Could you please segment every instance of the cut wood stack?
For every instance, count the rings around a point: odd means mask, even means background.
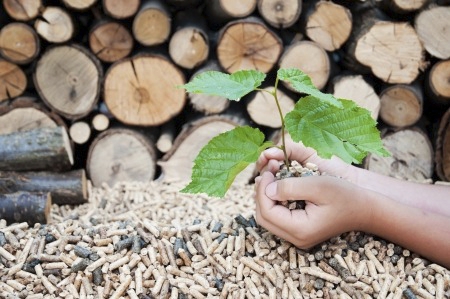
[[[197,74],[209,70],[232,72],[242,69],[258,69],[273,79],[277,67],[296,67],[306,72],[318,88],[332,92],[338,97],[354,99],[361,106],[367,108],[383,127],[400,131],[384,137],[387,143],[400,144],[405,132],[415,135],[407,141],[411,148],[419,148],[422,139],[431,139],[433,147],[415,151],[416,159],[428,164],[418,166],[412,179],[437,178],[449,180],[446,163],[449,151],[447,145],[448,117],[441,118],[450,105],[450,42],[446,34],[450,29],[450,10],[447,4],[424,1],[350,1],[210,0],[138,0],[42,1],[4,0],[0,9],[0,133],[24,146],[30,129],[53,130],[64,127],[75,158],[73,164],[53,157],[50,161],[40,160],[46,167],[38,171],[53,173],[85,170],[93,185],[114,184],[121,180],[188,179],[192,162],[198,147],[219,132],[240,124],[221,120],[231,115],[273,134],[281,126],[272,103],[261,93],[256,93],[237,102],[229,102],[225,98],[188,94],[180,86]],[[287,112],[301,95],[281,83],[279,92],[283,113]],[[370,169],[391,175],[411,178],[402,172],[393,172],[395,162],[381,163],[375,168],[374,157],[370,157]],[[10,162],[7,169],[13,177],[18,172],[33,170],[20,169],[31,163]],[[415,160],[396,156],[397,165],[413,165]],[[441,128],[436,139],[432,129],[440,124]],[[409,129],[420,124],[423,134]],[[27,146],[38,145],[34,140]],[[273,86],[273,81],[262,88]],[[26,178],[32,174],[19,174]]]

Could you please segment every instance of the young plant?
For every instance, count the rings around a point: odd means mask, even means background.
[[[287,155],[284,135],[287,131],[294,142],[302,142],[305,146],[312,147],[323,158],[330,158],[334,154],[349,163],[360,163],[369,152],[383,156],[390,155],[383,147],[376,122],[371,116],[369,111],[358,106],[351,100],[339,99],[330,94],[323,93],[314,86],[309,76],[297,69],[278,69],[274,89],[270,91],[258,88],[265,79],[266,75],[260,71],[252,70],[243,70],[230,74],[214,71],[209,71],[201,73],[190,82],[182,86],[189,93],[201,93],[225,97],[231,100],[239,101],[242,97],[255,90],[270,93],[273,97],[278,109],[281,120],[281,149],[284,153],[285,164],[289,167],[290,163]],[[248,126],[240,126],[214,137],[201,150],[195,160],[192,174],[191,181],[181,192],[190,193],[205,193],[210,196],[223,197],[238,174],[250,164],[256,162],[262,151],[275,145],[269,141],[265,141],[265,136],[259,129]],[[308,95],[299,99],[292,110],[283,117],[277,95],[279,80],[285,81],[297,91]]]

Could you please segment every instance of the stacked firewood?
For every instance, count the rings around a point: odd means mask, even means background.
[[[242,69],[259,69],[272,78],[277,68],[297,67],[307,73],[318,88],[337,96],[351,99],[371,111],[373,117],[379,121],[386,147],[394,154],[389,158],[369,157],[364,166],[369,169],[409,180],[450,180],[450,112],[445,113],[450,105],[450,12],[448,1],[409,1],[389,0],[375,1],[223,0],[76,0],[4,0],[0,9],[0,150],[0,193],[8,194],[12,191],[42,191],[23,186],[35,180],[68,182],[74,170],[80,187],[85,180],[84,171],[95,186],[106,183],[111,186],[118,182],[185,179],[190,177],[193,158],[212,136],[248,122],[277,137],[280,122],[274,104],[260,91],[232,104],[221,97],[186,94],[179,86],[190,80],[194,75],[206,70],[222,70],[230,73]],[[283,111],[288,112],[300,96],[283,84],[279,97]],[[35,155],[39,146],[47,147],[45,157]],[[27,155],[16,157],[19,147],[12,146],[15,141]],[[251,171],[242,180],[251,178]],[[50,136],[58,136],[54,143]]]

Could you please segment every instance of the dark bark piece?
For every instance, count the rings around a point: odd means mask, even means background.
[[[35,21],[34,26],[38,34],[45,40],[52,43],[61,43],[69,41],[73,37],[75,28],[70,14],[61,7],[53,6],[48,6],[43,9],[40,13],[40,18]]]
[[[365,108],[371,112],[371,115],[374,120],[378,119],[380,108],[380,98],[376,93],[372,85],[371,85],[365,80],[363,76],[359,75],[341,75],[333,78],[331,85],[332,85],[333,95],[338,98],[348,99],[352,100],[356,103],[361,107]]]
[[[427,74],[426,76],[425,89],[429,98],[435,102],[446,106],[450,105],[450,60],[443,60],[435,63]]]
[[[134,47],[134,40],[131,34],[125,26],[117,22],[109,21],[102,21],[93,26],[89,34],[89,45],[92,52],[101,60],[107,62],[115,62],[129,55]]]
[[[268,93],[264,91],[258,91],[253,94],[251,98],[247,103],[246,107],[247,111],[251,118],[256,124],[272,128],[281,128],[281,118],[274,98]],[[284,115],[294,109],[295,101],[282,91],[278,89],[277,96],[281,111]],[[274,87],[267,87],[263,89],[270,92],[272,92]]]
[[[17,193],[7,194],[0,194],[0,219],[5,219],[8,224],[26,222],[32,227],[36,223],[40,223],[44,224],[48,223],[51,207],[51,197],[50,193],[40,193],[18,192]]]
[[[417,128],[409,128],[386,134],[382,137],[383,143],[387,150],[391,153],[391,157],[381,157],[371,154],[366,158],[364,167],[369,170],[385,175],[402,179],[420,182],[430,179],[433,173],[434,155],[432,146],[429,137],[421,130]]]
[[[18,22],[12,22],[3,27],[0,32],[0,55],[14,63],[21,64],[27,64],[36,58],[40,51],[40,40],[35,30],[30,26],[24,23]]]
[[[0,102],[20,96],[25,90],[27,86],[27,78],[23,70],[17,65],[8,61],[4,60],[0,58]]]
[[[341,5],[328,1],[318,1],[308,13],[305,24],[305,31],[307,36],[312,40],[316,42],[328,51],[334,51],[341,48],[342,45],[346,42],[350,35],[352,28],[352,15],[349,9]]]
[[[274,66],[283,50],[283,44],[280,38],[263,23],[260,19],[250,17],[245,19],[230,22],[223,28],[219,34],[218,42],[216,50],[219,63],[223,69],[230,73],[243,69],[255,69],[265,73],[269,72]]]
[[[391,126],[400,128],[410,126],[416,123],[421,118],[423,111],[423,101],[422,90],[416,85],[409,85],[399,84],[397,85],[389,86],[380,92],[381,105],[380,114],[381,119],[386,123]]]
[[[119,120],[123,123],[130,125],[152,126],[164,123],[176,115],[183,109],[186,99],[186,95],[184,90],[176,87],[185,83],[185,79],[183,73],[167,59],[163,57],[149,54],[142,54],[129,59],[125,59],[116,63],[110,67],[105,77],[104,88],[104,100],[110,112]]]
[[[52,204],[66,205],[64,204],[73,205],[86,203],[88,199],[87,182],[84,169],[80,169],[61,173],[47,172],[43,171],[37,172],[0,172],[0,194],[5,194],[23,191],[34,193],[51,193]]]
[[[439,125],[436,141],[435,159],[436,163],[436,172],[440,179],[446,181],[450,181],[450,109],[448,109],[441,119]]]
[[[73,155],[71,145],[65,128],[61,127],[53,128],[42,128],[26,131],[13,133],[5,135],[0,135],[0,170],[7,171],[31,171],[40,170],[63,171],[70,169],[73,163]]]
[[[115,19],[125,19],[134,16],[138,10],[141,0],[102,0],[102,7],[105,14]]]
[[[86,10],[93,6],[97,1],[98,0],[62,0],[65,6],[71,9],[78,10]]]
[[[169,39],[171,31],[171,15],[164,2],[157,0],[148,0],[143,2],[136,15],[133,20],[133,25],[132,29],[133,35],[138,42],[145,46],[152,46],[161,44],[165,42]]]
[[[422,11],[415,16],[414,26],[420,40],[423,44],[427,52],[440,59],[446,59],[450,58],[450,40],[448,37],[450,30],[450,10],[448,6],[431,6],[427,9]]]
[[[287,47],[278,62],[280,68],[298,68],[308,75],[311,79],[313,84],[319,89],[324,88],[331,74],[331,63],[327,53],[319,44],[311,41],[300,41],[294,43]],[[285,86],[294,91],[289,85],[282,82]]]
[[[19,21],[29,21],[37,17],[42,6],[42,0],[3,0],[3,6],[8,14],[12,18]]]
[[[90,145],[87,161],[87,169],[88,175],[94,186],[100,186],[105,183],[112,187],[116,183],[128,181],[147,182],[154,179],[156,164],[156,155],[154,145],[147,137],[137,131],[126,129],[110,129],[100,134]]]
[[[257,0],[207,0],[205,8],[205,15],[208,20],[210,27],[217,29],[224,25],[225,23],[238,18],[243,18],[247,17],[252,14],[255,10],[257,5]]]
[[[258,10],[260,14],[267,23],[276,28],[286,28],[290,27],[296,23],[299,18],[300,14],[302,10],[302,0],[259,0],[258,3]]]
[[[100,92],[100,88],[103,71],[97,58],[89,51],[81,46],[73,45],[63,45],[50,48],[43,54],[37,64],[35,73],[33,75],[36,89],[44,102],[52,109],[68,119],[74,120],[85,116],[91,112],[97,103]]]

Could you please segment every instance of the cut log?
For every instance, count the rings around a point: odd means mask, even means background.
[[[169,54],[171,58],[177,65],[187,69],[192,69],[204,63],[209,55],[209,37],[208,39],[206,24],[202,16],[194,11],[181,11],[176,16],[175,26],[176,30],[171,36],[169,44]]]
[[[90,125],[83,121],[78,121],[76,122],[75,122],[70,126],[69,133],[70,136],[73,141],[78,144],[85,144],[89,139],[91,135],[91,130]]]
[[[422,11],[415,17],[414,25],[420,40],[423,44],[427,52],[440,59],[450,59],[450,40],[448,37],[450,30],[450,10],[448,6],[431,6],[430,8]]]
[[[256,124],[272,128],[281,128],[281,119],[280,114],[278,110],[277,105],[274,99],[267,91],[272,92],[275,87],[267,87],[263,89],[263,90],[254,93],[252,97],[247,104],[246,108],[251,118]],[[277,92],[277,96],[279,103],[283,116],[294,108],[295,101],[283,92],[283,91],[279,90]]]
[[[148,0],[143,2],[133,21],[133,25],[132,29],[133,35],[138,42],[145,46],[152,46],[161,44],[167,41],[169,38],[171,30],[171,16],[169,10],[162,1],[156,0]]]
[[[49,6],[44,8],[40,14],[41,18],[36,20],[34,25],[37,33],[45,40],[52,43],[61,43],[69,41],[73,37],[74,33],[74,25],[71,17],[63,8],[55,6]]]
[[[302,9],[302,0],[259,0],[258,3],[258,12],[267,23],[276,28],[286,28],[290,27],[296,23],[301,13]]]
[[[341,75],[336,77],[332,81],[332,86],[333,94],[335,97],[353,100],[355,102],[360,106],[369,110],[373,119],[377,120],[379,114],[380,108],[380,99],[371,85],[366,82],[362,75]]]
[[[425,65],[423,47],[413,27],[407,23],[403,23],[383,21],[378,21],[368,28],[362,28],[363,32],[357,39],[354,56],[360,63],[369,67],[375,76],[387,83],[398,84],[409,84],[415,80]]]
[[[125,19],[133,16],[137,13],[141,0],[102,0],[102,7],[105,14],[115,19]]]
[[[417,128],[409,128],[386,134],[382,137],[383,143],[386,149],[391,153],[391,157],[381,157],[371,154],[366,158],[364,167],[369,170],[385,175],[402,179],[420,182],[430,179],[433,173],[433,157],[434,155],[431,143],[429,138],[424,132]]]
[[[27,85],[27,78],[25,74],[19,66],[6,60],[0,59],[0,102],[20,96],[25,90]]]
[[[119,120],[123,123],[131,125],[151,126],[163,124],[179,113],[184,107],[186,100],[186,95],[184,90],[176,87],[185,83],[185,79],[183,73],[166,58],[149,54],[142,54],[116,63],[110,67],[105,77],[104,88],[104,100],[110,112]]]
[[[51,197],[50,193],[40,193],[18,192],[17,193],[7,194],[0,194],[0,219],[5,219],[8,225],[15,223],[27,222],[30,226],[34,226],[34,224],[39,223],[45,224],[48,223],[51,209]]]
[[[349,9],[341,5],[328,1],[318,1],[307,14],[305,25],[305,32],[308,37],[323,47],[326,51],[334,51],[341,48],[342,45],[346,42],[350,35],[352,28],[352,15]]]
[[[425,89],[428,97],[437,103],[442,104],[446,106],[450,105],[450,60],[439,61],[432,66],[426,77]]]
[[[307,74],[311,79],[313,84],[319,89],[324,88],[327,83],[331,73],[331,64],[327,52],[318,44],[311,41],[298,41],[287,47],[278,62],[280,68],[298,68]],[[295,90],[283,81],[285,86],[295,92]]]
[[[163,153],[167,153],[172,147],[175,136],[175,126],[174,121],[170,121],[162,125],[160,134],[158,138],[156,143],[156,147],[159,151]]]
[[[218,114],[226,110],[229,106],[230,102],[227,98],[219,96],[193,93],[189,93],[188,98],[189,96],[190,103],[195,110],[205,114],[205,115]],[[191,76],[191,80],[196,76],[203,72],[208,71],[221,71],[221,70],[217,62],[211,61],[204,66],[200,68]]]
[[[17,132],[0,136],[0,170],[5,171],[36,171],[40,170],[63,171],[69,170],[73,164],[73,153],[67,132],[64,127],[56,127],[54,128],[40,128],[21,132]]]
[[[182,131],[176,138],[171,150],[164,155],[157,163],[161,167],[162,173],[159,180],[170,182],[171,181],[179,181],[186,182],[190,180],[195,159],[202,147],[208,143],[211,139],[219,134],[230,130],[242,124],[243,119],[231,118],[223,115],[219,116],[206,116],[204,118],[186,123]],[[237,177],[235,181],[248,183],[253,174],[256,165],[249,165],[249,167]]]
[[[265,73],[269,72],[274,66],[283,50],[283,44],[280,38],[263,23],[260,19],[250,17],[244,19],[230,22],[223,28],[219,34],[218,43],[216,50],[219,63],[223,69],[230,73],[244,69],[255,69]]]
[[[90,113],[97,103],[100,92],[100,85],[103,72],[99,62],[93,54],[83,47],[74,45],[64,45],[50,48],[45,52],[37,63],[36,69],[33,75],[36,89],[42,99],[49,107],[68,119],[74,120],[82,117]]]
[[[53,204],[64,205],[76,205],[85,203],[88,201],[87,182],[84,169],[80,169],[61,173],[47,172],[43,171],[35,172],[0,172],[0,194],[8,194],[23,191],[33,193],[50,193],[52,202]]]
[[[42,0],[3,0],[3,6],[8,14],[12,18],[19,21],[28,21],[32,20],[38,16],[41,8],[42,8]]]
[[[441,119],[439,123],[439,127],[436,140],[435,160],[436,164],[436,172],[439,178],[444,181],[450,181],[450,109],[448,109]]]
[[[94,186],[100,186],[105,183],[112,187],[117,183],[129,181],[140,182],[147,182],[154,179],[156,168],[156,155],[154,145],[151,141],[142,134],[136,131],[127,129],[110,129],[97,136],[90,146],[87,161],[87,173]]]
[[[416,85],[409,85],[400,84],[396,85],[390,86],[381,91],[380,96],[381,102],[380,117],[388,125],[399,128],[410,126],[416,123],[421,118],[423,111],[423,99],[422,90]]]
[[[92,126],[95,130],[100,132],[106,130],[109,126],[110,122],[108,117],[105,114],[99,113],[100,114],[96,114],[92,119]]]
[[[429,0],[403,1],[405,0],[382,0],[380,4],[386,10],[387,10],[400,14],[406,14],[414,12],[423,8],[426,4],[430,2]]]
[[[218,29],[228,22],[234,19],[243,18],[250,16],[256,8],[257,0],[210,0],[206,1],[205,14],[208,20],[210,27],[214,29]]]
[[[98,0],[62,0],[65,6],[71,9],[78,10],[86,10],[93,6],[97,1]]]
[[[29,63],[37,57],[40,51],[40,40],[35,30],[30,26],[24,23],[18,22],[12,22],[3,27],[0,32],[0,55],[12,62],[18,64],[25,64]]]
[[[102,21],[93,26],[89,34],[89,45],[92,52],[101,60],[107,62],[115,62],[129,55],[134,47],[134,40],[131,34],[125,26],[117,22],[109,21]]]

